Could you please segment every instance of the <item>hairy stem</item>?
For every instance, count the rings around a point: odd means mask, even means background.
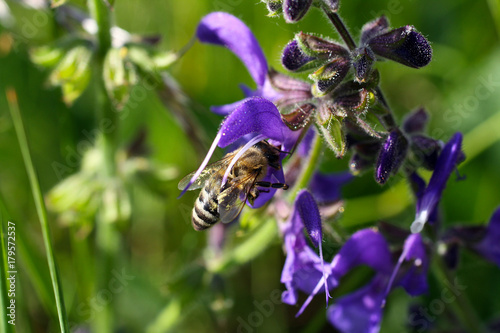
[[[332,12],[327,9],[328,8],[323,8],[324,11],[332,23],[335,27],[349,49],[351,51],[352,51],[356,48],[356,44],[353,39],[347,28],[340,17],[336,12]]]

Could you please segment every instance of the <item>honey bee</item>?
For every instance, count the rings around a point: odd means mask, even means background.
[[[202,189],[195,203],[192,213],[192,224],[194,229],[198,231],[208,229],[220,220],[224,223],[229,223],[238,217],[246,202],[253,204],[261,192],[260,188],[278,188],[288,190],[288,185],[281,183],[273,183],[261,180],[266,176],[269,167],[279,170],[280,166],[279,159],[281,150],[264,141],[260,141],[245,151],[230,170],[226,183],[222,184],[223,177],[231,162],[242,148],[236,150],[225,155],[222,159],[207,166],[188,190]],[[194,172],[184,177],[177,186],[181,190],[187,186],[195,173]]]

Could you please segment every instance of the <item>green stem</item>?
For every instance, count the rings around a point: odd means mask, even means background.
[[[324,6],[323,9],[326,14],[332,23],[335,27],[342,38],[349,49],[351,51],[352,51],[356,48],[356,44],[353,39],[347,28],[340,17],[336,12],[332,12],[326,8]]]
[[[16,93],[12,88],[7,91],[7,99],[9,103],[9,108],[13,121],[24,162],[29,179],[36,208],[40,221],[41,227],[46,253],[56,304],[61,332],[69,332],[69,328],[68,323],[62,290],[61,280],[59,275],[54,253],[52,246],[52,241],[48,223],[47,213],[37,176],[31,157],[24,127],[18,106]]]
[[[318,163],[321,155],[323,145],[321,137],[318,135],[316,135],[312,145],[312,147],[307,160],[303,162],[303,167],[291,192],[290,201],[293,203],[299,191],[307,187],[313,175],[317,168]]]
[[[102,177],[106,187],[115,180],[117,171],[116,159],[117,141],[118,116],[106,91],[103,78],[104,59],[108,51],[112,46],[110,33],[111,23],[111,15],[109,9],[102,0],[88,0],[88,5],[91,16],[96,22],[98,27],[97,37],[98,49],[94,64],[96,85],[97,107],[101,125],[105,123],[108,130],[103,131],[100,143],[101,144],[104,164]],[[120,236],[115,224],[107,220],[104,211],[105,202],[96,216],[96,246],[98,250],[96,271],[97,275],[96,292],[106,289],[112,277],[112,270],[120,251]],[[94,332],[112,332],[114,325],[113,306],[112,302],[107,302],[103,309],[96,313]]]
[[[453,289],[452,293],[456,296],[456,300],[449,303],[455,313],[457,318],[460,320],[463,327],[467,327],[469,332],[473,332],[476,333],[484,331],[475,313],[474,309],[471,305],[464,291],[457,290],[456,293]],[[456,276],[454,280],[452,275],[439,255],[433,257],[432,267],[432,271],[435,276],[437,281],[441,284],[442,289],[450,289],[452,286],[457,285],[456,280]]]

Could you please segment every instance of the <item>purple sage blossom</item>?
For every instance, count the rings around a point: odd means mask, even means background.
[[[240,86],[247,97],[260,96],[273,101],[281,95],[273,89],[268,78],[268,65],[262,49],[257,40],[251,31],[241,20],[230,14],[222,12],[213,12],[204,17],[199,23],[196,34],[198,38],[201,42],[223,46],[227,48],[237,56],[243,63],[249,72],[257,86],[255,91],[245,86]],[[215,106],[211,108],[212,112],[222,115],[226,115],[232,112],[243,101],[239,101],[234,103],[221,106]]]
[[[421,189],[417,191],[417,197],[416,214],[415,219],[411,226],[411,230],[413,233],[417,233],[421,231],[426,223],[434,213],[437,206],[440,200],[442,193],[451,174],[456,168],[463,158],[463,154],[461,150],[462,138],[461,133],[456,133],[444,147],[437,160],[435,168],[428,185],[424,188],[421,187],[423,180],[416,178],[414,178],[420,185]]]

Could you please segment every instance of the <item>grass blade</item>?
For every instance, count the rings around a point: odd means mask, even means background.
[[[13,121],[24,162],[29,179],[36,208],[39,218],[41,226],[48,264],[52,282],[61,332],[69,332],[69,329],[62,291],[62,286],[56,263],[52,246],[52,242],[48,222],[46,209],[38,180],[29,150],[27,139],[17,101],[17,95],[14,89],[7,89],[6,93],[10,111]]]

